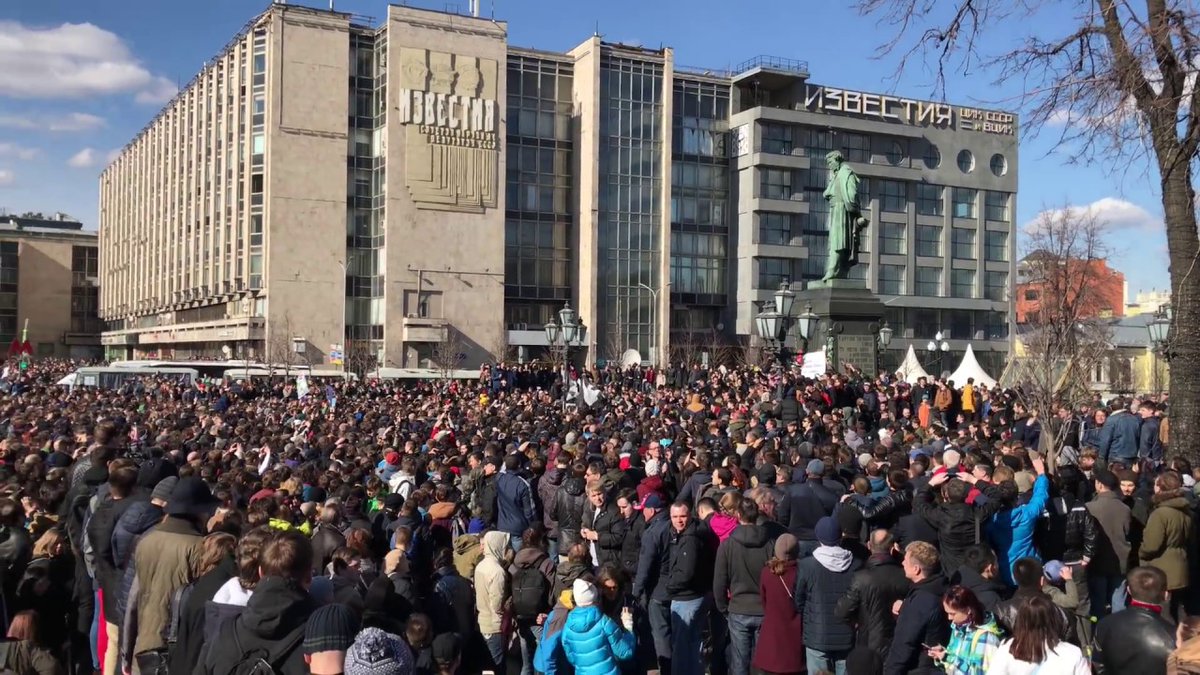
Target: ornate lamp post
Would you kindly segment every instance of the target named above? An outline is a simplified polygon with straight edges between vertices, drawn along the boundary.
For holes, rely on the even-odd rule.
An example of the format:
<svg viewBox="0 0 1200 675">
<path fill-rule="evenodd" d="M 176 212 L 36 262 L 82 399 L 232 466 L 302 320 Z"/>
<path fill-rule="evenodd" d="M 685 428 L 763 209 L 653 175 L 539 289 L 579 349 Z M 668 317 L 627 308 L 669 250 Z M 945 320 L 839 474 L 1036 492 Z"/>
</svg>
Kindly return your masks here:
<svg viewBox="0 0 1200 675">
<path fill-rule="evenodd" d="M 549 348 L 561 360 L 563 384 L 562 400 L 565 406 L 570 383 L 569 366 L 570 349 L 584 345 L 586 338 L 586 327 L 578 317 L 577 312 L 566 302 L 559 312 L 559 323 L 555 323 L 553 318 L 544 326 L 545 334 Z"/>
<path fill-rule="evenodd" d="M 790 290 L 790 283 L 785 280 L 774 294 L 773 308 L 761 312 L 755 316 L 756 331 L 764 341 L 766 350 L 773 354 L 780 363 L 787 363 L 792 353 L 787 344 L 787 334 L 794 320 L 799 319 L 801 336 L 806 342 L 815 324 L 816 317 L 811 313 L 811 306 L 799 317 L 790 316 L 796 295 Z"/>
<path fill-rule="evenodd" d="M 949 352 L 950 348 L 947 339 L 948 335 L 939 330 L 935 335 L 934 340 L 930 341 L 926 346 L 926 350 L 930 359 L 937 358 L 938 370 L 935 379 L 940 378 L 943 371 L 943 363 L 945 355 Z"/>
</svg>

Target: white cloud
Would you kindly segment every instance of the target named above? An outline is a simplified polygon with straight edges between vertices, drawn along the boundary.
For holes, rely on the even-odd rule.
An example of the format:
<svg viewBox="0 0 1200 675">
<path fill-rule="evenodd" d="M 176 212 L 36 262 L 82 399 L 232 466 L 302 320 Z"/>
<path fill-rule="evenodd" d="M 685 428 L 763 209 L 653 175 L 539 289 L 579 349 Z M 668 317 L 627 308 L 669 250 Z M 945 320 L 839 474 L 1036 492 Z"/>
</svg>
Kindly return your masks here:
<svg viewBox="0 0 1200 675">
<path fill-rule="evenodd" d="M 172 99 L 178 91 L 178 87 L 174 83 L 167 79 L 162 77 L 156 77 L 151 84 L 136 95 L 135 100 L 139 103 L 161 105 Z"/>
<path fill-rule="evenodd" d="M 22 146 L 14 143 L 4 142 L 0 142 L 0 157 L 8 157 L 15 158 L 19 160 L 33 160 L 39 153 L 38 149 Z"/>
<path fill-rule="evenodd" d="M 14 182 L 15 178 L 15 174 L 10 170 L 4 169 L 0 169 L 0 186 L 8 185 Z"/>
<path fill-rule="evenodd" d="M 74 112 L 65 114 L 30 115 L 0 115 L 0 128 L 57 132 L 76 132 L 93 130 L 105 126 L 104 118 L 88 113 Z"/>
<path fill-rule="evenodd" d="M 105 160 L 105 165 L 110 164 L 116 160 L 120 156 L 122 149 L 120 148 L 116 148 L 106 153 Z"/>
<path fill-rule="evenodd" d="M 138 99 L 156 99 L 163 95 L 162 78 L 153 74 L 138 61 L 121 38 L 115 34 L 91 24 L 75 24 L 65 23 L 55 27 L 35 28 L 13 21 L 0 21 L 0 95 L 18 98 L 77 98 L 135 92 Z"/>
<path fill-rule="evenodd" d="M 68 166 L 75 168 L 87 168 L 95 165 L 97 160 L 97 154 L 95 150 L 89 147 L 81 150 L 70 158 L 67 162 Z"/>
<path fill-rule="evenodd" d="M 1119 233 L 1134 230 L 1161 230 L 1164 220 L 1138 205 L 1123 199 L 1112 197 L 1105 197 L 1086 205 L 1075 205 L 1041 212 L 1023 226 L 1025 232 L 1034 231 L 1047 215 L 1057 219 L 1065 214 L 1076 215 L 1086 214 L 1095 216 L 1099 221 L 1105 224 L 1112 233 Z"/>
</svg>

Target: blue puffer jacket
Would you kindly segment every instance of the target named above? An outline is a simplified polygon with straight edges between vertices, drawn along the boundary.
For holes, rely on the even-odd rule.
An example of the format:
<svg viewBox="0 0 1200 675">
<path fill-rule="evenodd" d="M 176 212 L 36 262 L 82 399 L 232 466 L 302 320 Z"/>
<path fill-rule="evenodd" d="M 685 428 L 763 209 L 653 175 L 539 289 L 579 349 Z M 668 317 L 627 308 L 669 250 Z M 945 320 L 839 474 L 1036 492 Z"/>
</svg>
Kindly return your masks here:
<svg viewBox="0 0 1200 675">
<path fill-rule="evenodd" d="M 561 633 L 561 643 L 568 662 L 575 667 L 577 675 L 618 675 L 620 671 L 618 662 L 633 658 L 636 640 L 633 634 L 625 630 L 594 606 L 572 609 Z"/>
<path fill-rule="evenodd" d="M 1049 481 L 1045 475 L 1039 475 L 1034 482 L 1031 497 L 1026 503 L 993 515 L 986 529 L 987 536 L 997 553 L 997 565 L 1003 581 L 1012 588 L 1016 586 L 1012 573 L 1012 566 L 1017 560 L 1026 557 L 1040 558 L 1033 542 L 1033 538 L 1037 522 L 1046 506 L 1049 496 Z"/>
</svg>

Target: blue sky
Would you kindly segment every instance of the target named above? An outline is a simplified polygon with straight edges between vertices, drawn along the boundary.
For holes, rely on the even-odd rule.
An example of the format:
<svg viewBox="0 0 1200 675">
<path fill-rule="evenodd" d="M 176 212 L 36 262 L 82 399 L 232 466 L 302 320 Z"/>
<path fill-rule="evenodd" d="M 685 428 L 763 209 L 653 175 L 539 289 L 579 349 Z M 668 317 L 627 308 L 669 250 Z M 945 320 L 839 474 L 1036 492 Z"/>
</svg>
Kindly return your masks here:
<svg viewBox="0 0 1200 675">
<path fill-rule="evenodd" d="M 266 0 L 7 0 L 0 4 L 0 207 L 9 211 L 65 211 L 94 229 L 97 219 L 97 175 L 109 158 L 156 114 L 178 85 L 185 83 L 254 15 L 266 6 Z M 599 30 L 605 40 L 675 48 L 677 64 L 725 68 L 760 54 L 808 60 L 813 83 L 922 98 L 932 95 L 931 78 L 917 61 L 896 81 L 894 60 L 871 58 L 874 48 L 890 39 L 892 29 L 855 13 L 850 2 L 756 0 L 744 6 L 711 0 L 482 0 L 482 14 L 508 21 L 510 44 L 556 50 L 569 49 Z M 1167 263 L 1156 182 L 1140 167 L 1115 174 L 1103 164 L 1076 165 L 1067 161 L 1070 152 L 1051 153 L 1057 130 L 1049 129 L 1039 137 L 1022 139 L 1019 164 L 1018 224 L 1029 223 L 1045 208 L 1069 206 L 1091 208 L 1111 223 L 1114 254 L 1111 263 L 1126 274 L 1131 298 L 1136 291 L 1167 287 Z M 975 102 L 1016 109 L 1008 99 L 1021 93 L 1014 85 L 993 86 L 993 74 L 982 70 L 949 78 L 946 95 L 954 104 Z M 987 30 L 987 47 L 998 48 L 1016 41 L 1028 22 L 999 20 Z M 337 0 L 337 9 L 382 19 L 388 6 L 383 0 Z M 444 10 L 450 2 L 414 0 L 406 4 Z M 1042 21 L 1070 21 L 1071 16 L 1050 16 Z"/>
</svg>

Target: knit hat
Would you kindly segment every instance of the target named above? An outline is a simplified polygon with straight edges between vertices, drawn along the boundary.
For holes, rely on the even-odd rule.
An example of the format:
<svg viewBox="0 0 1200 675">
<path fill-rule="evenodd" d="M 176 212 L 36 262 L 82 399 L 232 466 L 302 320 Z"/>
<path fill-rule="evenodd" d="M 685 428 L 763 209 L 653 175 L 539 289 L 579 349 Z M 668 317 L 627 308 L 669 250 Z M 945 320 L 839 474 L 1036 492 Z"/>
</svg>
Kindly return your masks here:
<svg viewBox="0 0 1200 675">
<path fill-rule="evenodd" d="M 572 592 L 574 603 L 576 607 L 584 607 L 593 605 L 596 601 L 597 594 L 595 586 L 588 582 L 582 579 L 576 579 L 573 583 L 572 588 Z"/>
<path fill-rule="evenodd" d="M 411 675 L 414 671 L 414 661 L 410 650 L 400 637 L 377 628 L 366 628 L 360 632 L 347 651 L 344 670 L 345 675 Z"/>
<path fill-rule="evenodd" d="M 358 616 L 348 606 L 340 604 L 330 604 L 318 608 L 310 615 L 305 629 L 303 645 L 304 653 L 308 655 L 328 651 L 347 651 L 355 641 L 355 636 L 359 630 L 360 622 Z"/>
<path fill-rule="evenodd" d="M 821 518 L 814 529 L 815 536 L 819 543 L 826 546 L 839 546 L 842 540 L 842 531 L 837 521 L 831 517 L 827 516 Z"/>
<path fill-rule="evenodd" d="M 817 476 L 823 475 L 825 470 L 825 465 L 820 459 L 814 459 L 807 463 L 806 472 L 807 474 Z"/>
<path fill-rule="evenodd" d="M 777 477 L 775 465 L 769 462 L 763 464 L 755 470 L 755 475 L 759 486 L 772 487 L 775 485 Z"/>
<path fill-rule="evenodd" d="M 795 559 L 798 554 L 798 539 L 793 535 L 789 533 L 781 534 L 776 540 L 774 547 L 774 557 L 780 559 Z"/>
<path fill-rule="evenodd" d="M 648 477 L 660 475 L 660 462 L 656 459 L 650 459 L 645 462 L 645 472 Z"/>
<path fill-rule="evenodd" d="M 169 502 L 171 494 L 179 480 L 176 476 L 169 476 L 159 481 L 154 487 L 151 493 L 151 499 L 161 501 L 165 503 Z"/>
<path fill-rule="evenodd" d="M 392 451 L 385 454 L 385 463 L 392 466 L 397 466 L 401 463 L 401 458 L 398 452 Z"/>
</svg>

